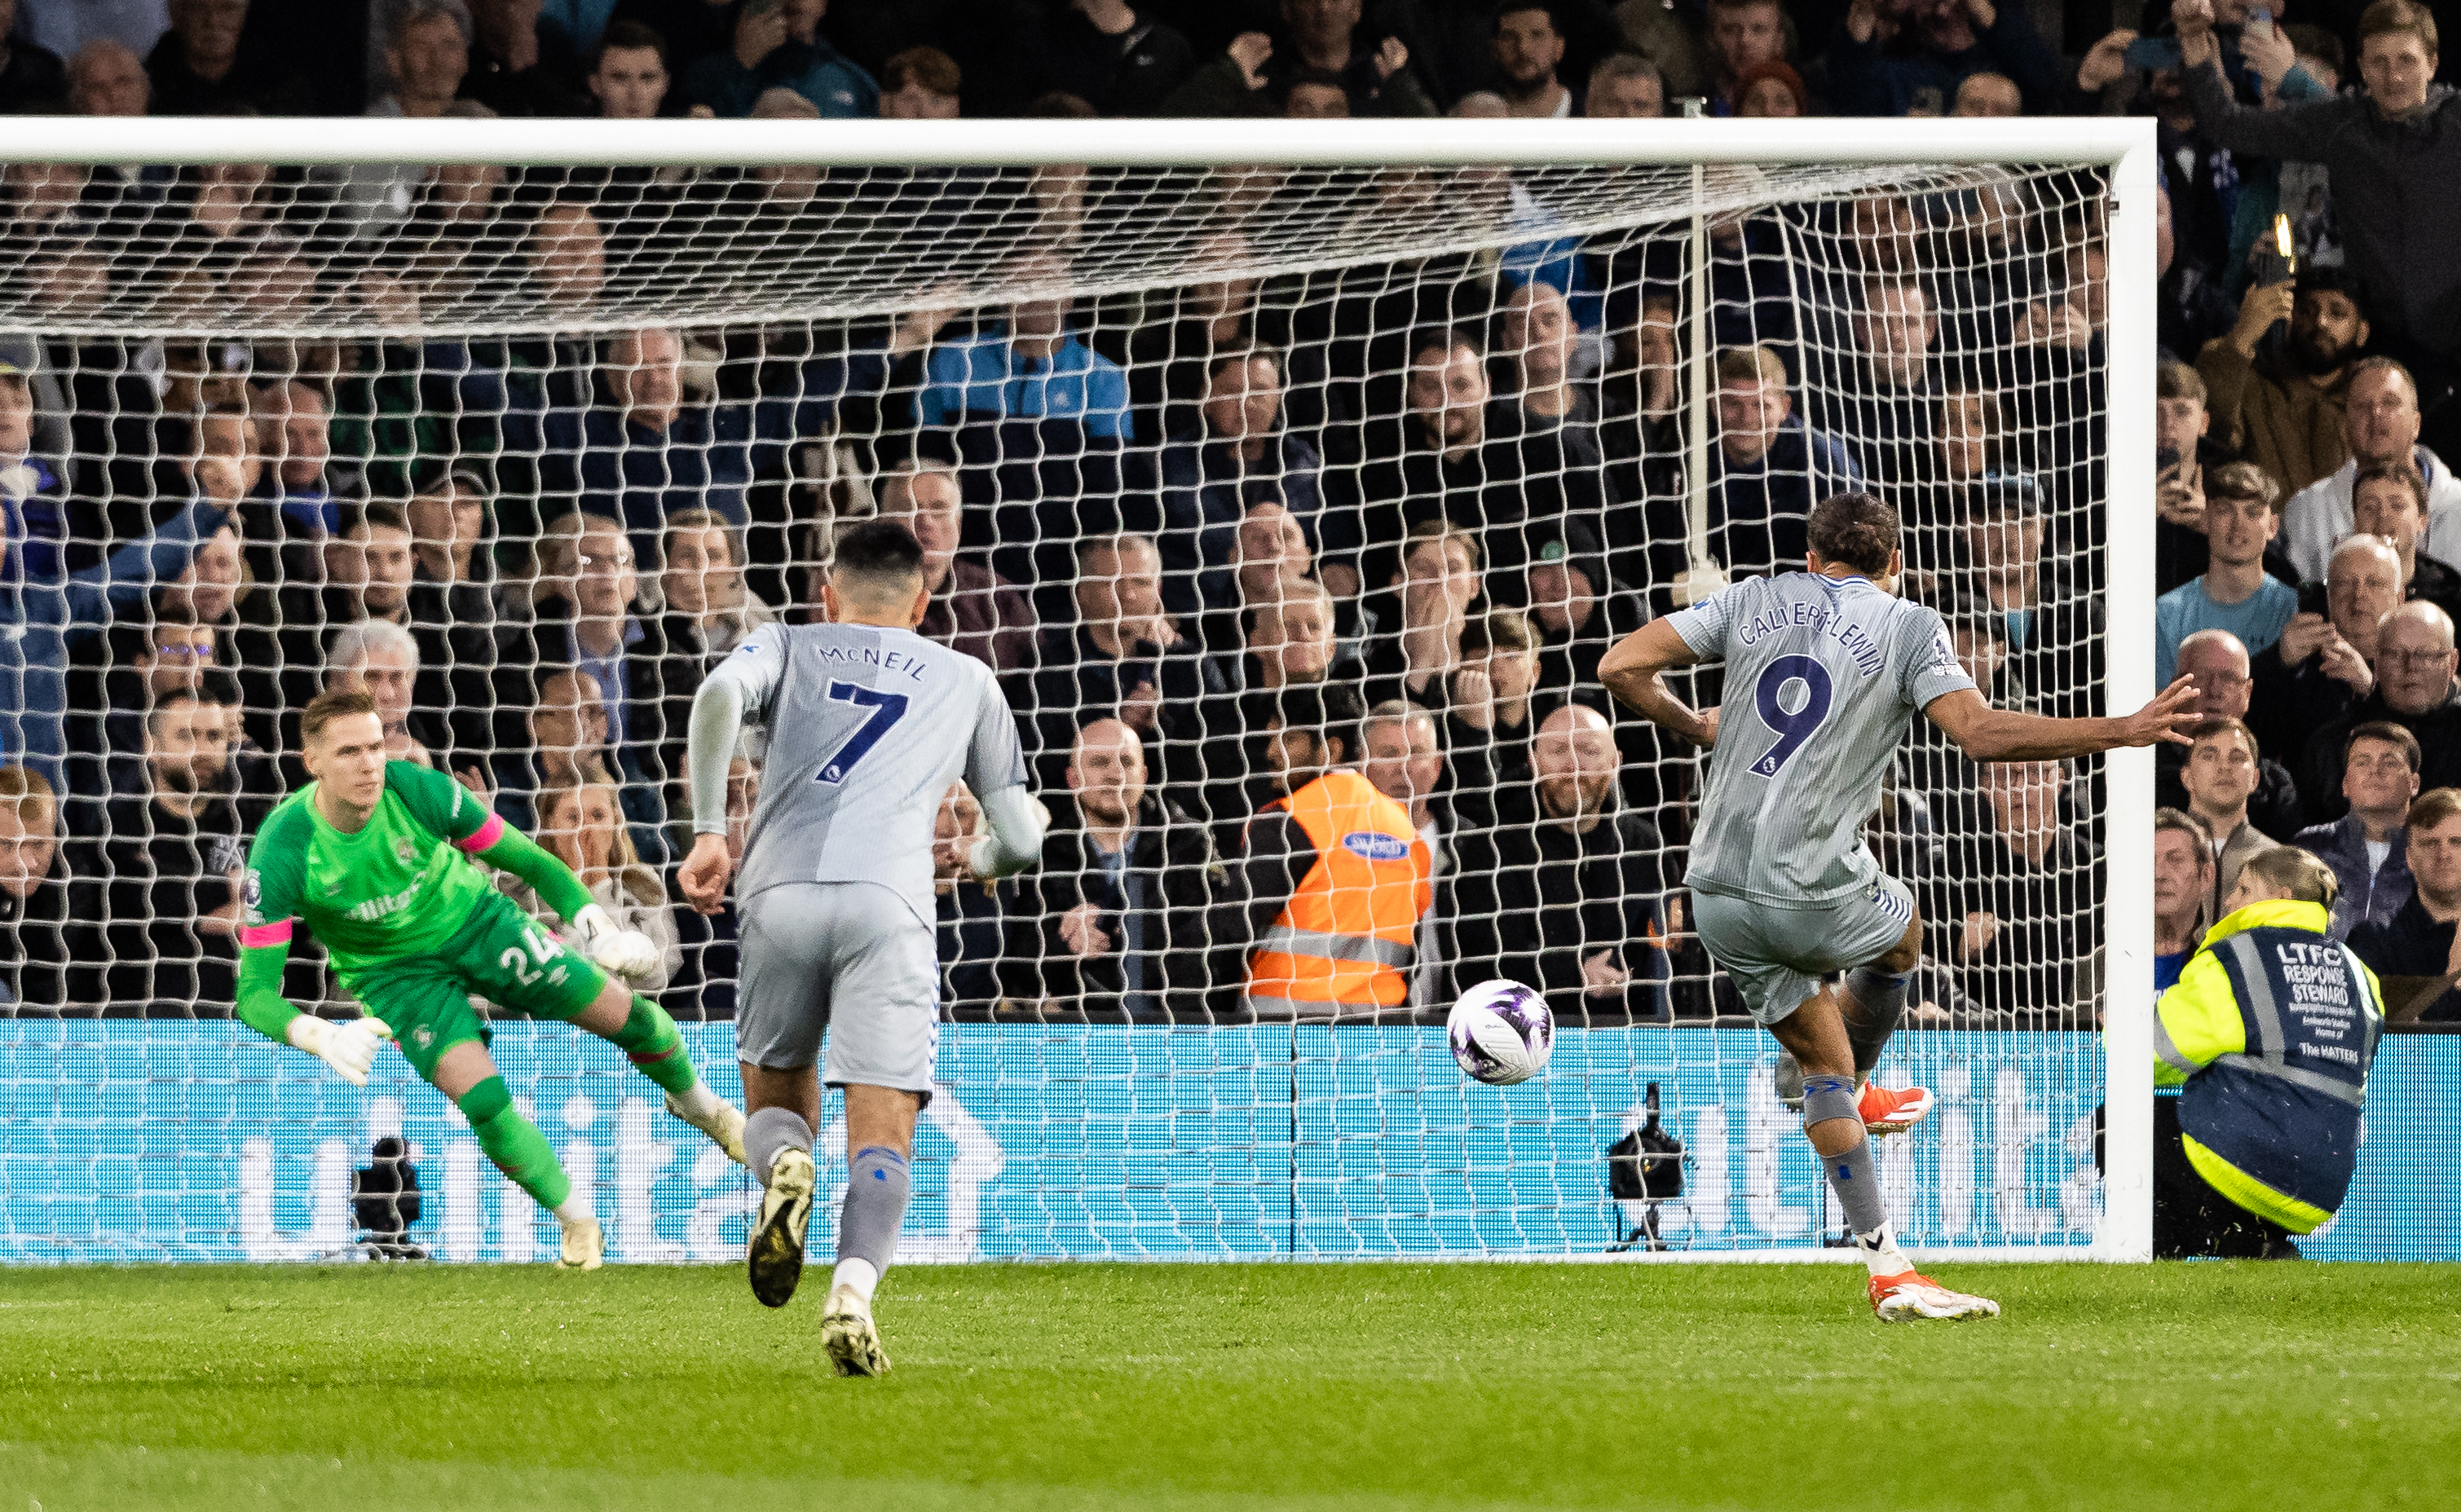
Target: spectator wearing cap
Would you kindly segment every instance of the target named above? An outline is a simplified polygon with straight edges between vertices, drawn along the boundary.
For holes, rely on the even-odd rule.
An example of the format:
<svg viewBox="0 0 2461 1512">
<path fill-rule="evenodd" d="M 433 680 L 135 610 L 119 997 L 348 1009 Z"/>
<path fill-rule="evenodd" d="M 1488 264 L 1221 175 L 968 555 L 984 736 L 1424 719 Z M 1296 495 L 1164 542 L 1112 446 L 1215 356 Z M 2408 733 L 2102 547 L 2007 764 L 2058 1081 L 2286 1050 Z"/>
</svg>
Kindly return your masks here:
<svg viewBox="0 0 2461 1512">
<path fill-rule="evenodd" d="M 2407 817 L 2406 848 L 2413 884 L 2412 896 L 2382 923 L 2365 923 L 2351 929 L 2348 942 L 2353 952 L 2382 978 L 2388 1017 L 2399 1022 L 2461 1023 L 2461 792 L 2444 786 L 2424 792 L 2412 804 Z"/>
<path fill-rule="evenodd" d="M 2461 239 L 2461 209 L 2429 188 L 2461 181 L 2461 94 L 2433 82 L 2440 53 L 2434 11 L 2414 0 L 2380 0 L 2364 11 L 2358 28 L 2364 92 L 2268 110 L 2242 105 L 2225 75 L 2210 0 L 2181 0 L 2175 8 L 2187 85 L 2199 132 L 2235 155 L 2318 163 L 2330 172 L 2336 215 L 2348 245 L 2349 266 L 2380 302 L 2374 312 L 2379 331 L 2442 353 L 2461 349 L 2461 265 L 2447 254 Z"/>
<path fill-rule="evenodd" d="M 687 70 L 685 83 L 688 97 L 722 117 L 745 117 L 765 89 L 788 87 L 811 102 L 825 119 L 871 117 L 879 114 L 879 88 L 870 75 L 837 50 L 819 30 L 828 0 L 781 0 L 772 6 L 744 5 L 738 10 L 731 43 L 726 49 L 704 55 Z"/>
<path fill-rule="evenodd" d="M 2408 815 L 2420 791 L 2421 750 L 2415 736 L 2400 725 L 2380 721 L 2354 727 L 2344 745 L 2343 793 L 2349 811 L 2339 820 L 2303 829 L 2291 841 L 2331 866 L 2342 885 L 2333 912 L 2332 938 L 2344 940 L 2358 925 L 2387 923 L 2410 898 L 2413 888 L 2406 846 Z"/>
<path fill-rule="evenodd" d="M 2230 631 L 2251 654 L 2274 647 L 2298 607 L 2298 592 L 2265 570 L 2265 552 L 2280 526 L 2280 485 L 2251 463 L 2235 461 L 2205 475 L 2203 520 L 2210 552 L 2206 572 L 2156 601 L 2155 686 L 2167 687 L 2174 675 L 2179 646 L 2189 634 L 2214 628 Z"/>
<path fill-rule="evenodd" d="M 2291 497 L 2284 508 L 2284 534 L 2290 561 L 2306 582 L 2322 577 L 2335 545 L 2355 528 L 2354 497 L 2356 477 L 2362 468 L 2409 461 L 2428 483 L 2426 545 L 2429 554 L 2448 563 L 2461 563 L 2461 484 L 2442 459 L 2418 441 L 2421 422 L 2417 388 L 2408 369 L 2386 357 L 2368 357 L 2355 364 L 2347 389 L 2344 430 L 2347 457 L 2335 471 Z"/>
<path fill-rule="evenodd" d="M 1043 38 L 1044 57 L 1040 80 L 1052 90 L 1077 96 L 1106 117 L 1142 117 L 1159 114 L 1164 101 L 1188 77 L 1197 61 L 1187 35 L 1124 0 L 1075 0 L 1050 21 Z"/>
<path fill-rule="evenodd" d="M 1224 53 L 1197 68 L 1164 103 L 1159 115 L 1185 117 L 1249 117 L 1280 115 L 1293 78 L 1305 71 L 1321 71 L 1338 76 L 1346 90 L 1350 117 L 1431 117 L 1437 115 L 1401 37 L 1362 22 L 1362 0 L 1281 0 L 1279 29 L 1272 32 L 1250 31 L 1234 35 Z"/>
<path fill-rule="evenodd" d="M 2060 63 L 2034 30 L 2023 5 L 1987 0 L 1916 0 L 1911 5 L 1883 4 L 1881 0 L 1853 0 L 1831 38 L 1828 55 L 1831 87 L 1842 114 L 1881 117 L 1941 113 L 1968 76 L 1993 72 L 2017 81 L 2027 108 L 2039 112 L 2051 110 L 2061 94 Z"/>
<path fill-rule="evenodd" d="M 2358 283 L 2344 267 L 2311 266 L 2302 269 L 2294 285 L 2253 284 L 2242 300 L 2237 322 L 2227 334 L 2207 343 L 2194 359 L 2222 444 L 2263 469 L 2294 496 L 2334 473 L 2349 457 L 2346 412 L 2355 365 L 2373 333 Z"/>
<path fill-rule="evenodd" d="M 2403 599 L 2433 603 L 2450 616 L 2461 616 L 2461 571 L 2421 551 L 2419 542 L 2428 529 L 2428 484 L 2416 469 L 2406 459 L 2363 468 L 2353 483 L 2353 511 L 2356 533 L 2377 537 L 2392 546 L 2401 564 Z"/>
<path fill-rule="evenodd" d="M 2186 637 L 2178 650 L 2177 673 L 2195 679 L 2195 712 L 2205 719 L 2235 719 L 2248 723 L 2258 739 L 2258 749 L 2296 752 L 2306 732 L 2293 726 L 2266 735 L 2274 721 L 2259 727 L 2252 711 L 2254 686 L 2246 649 L 2225 629 L 2205 629 Z M 2296 781 L 2287 767 L 2271 756 L 2259 756 L 2256 788 L 2248 801 L 2248 819 L 2258 830 L 2275 841 L 2288 843 L 2308 822 Z M 2166 741 L 2156 751 L 2156 803 L 2185 810 L 2192 807 L 2182 777 L 2189 748 Z"/>
<path fill-rule="evenodd" d="M 1601 57 L 1593 67 L 1582 96 L 1582 115 L 1589 118 L 1658 118 L 1665 116 L 1668 94 L 1665 77 L 1657 61 L 1631 52 L 1616 52 Z"/>
<path fill-rule="evenodd" d="M 2205 914 L 2212 888 L 2213 855 L 2210 835 L 2200 820 L 2178 807 L 2164 805 L 2156 809 L 2153 834 L 2154 985 L 2157 993 L 2173 985 L 2197 947 L 2207 923 Z"/>
<path fill-rule="evenodd" d="M 2307 743 L 2300 786 L 2315 822 L 2337 820 L 2344 810 L 2342 765 L 2350 735 L 2358 726 L 2381 720 L 2408 729 L 2417 740 L 2422 753 L 2421 782 L 2427 788 L 2461 786 L 2461 695 L 2455 689 L 2456 656 L 2453 621 L 2431 603 L 2414 602 L 2399 606 L 2383 617 L 2377 633 L 2374 690 L 2336 721 L 2316 732 Z"/>
<path fill-rule="evenodd" d="M 2209 921 L 2222 918 L 2221 905 L 2236 886 L 2240 869 L 2249 858 L 2281 844 L 2252 824 L 2247 809 L 2261 777 L 2261 751 L 2252 732 L 2238 719 L 2212 718 L 2193 726 L 2180 779 L 2190 810 L 2212 836 L 2215 869 L 2207 913 Z"/>
<path fill-rule="evenodd" d="M 2377 689 L 2377 645 L 2383 617 L 2401 603 L 2399 556 L 2389 544 L 2375 536 L 2353 534 L 2336 547 L 2327 569 L 2322 612 L 2313 607 L 2313 585 L 2302 591 L 2302 608 L 2284 628 L 2279 644 L 2255 659 L 2256 716 L 2287 753 L 2298 750 L 2314 731 L 2338 719 Z"/>
<path fill-rule="evenodd" d="M 1544 992 L 1559 1023 L 1620 1023 L 1670 1018 L 1664 862 L 1668 852 L 1660 833 L 1619 790 L 1620 756 L 1611 720 L 1595 709 L 1573 704 L 1548 714 L 1531 742 L 1530 766 L 1506 775 L 1490 799 L 1492 821 L 1461 834 L 1457 931 L 1461 983 L 1506 976 Z"/>
<path fill-rule="evenodd" d="M 1842 440 L 1810 427 L 1795 414 L 1786 365 L 1771 347 L 1758 346 L 1725 351 L 1716 359 L 1718 443 L 1711 454 L 1707 489 L 1711 548 L 1732 574 L 1801 569 L 1808 550 L 1807 520 L 1815 500 L 1861 486 L 1862 472 Z"/>
</svg>

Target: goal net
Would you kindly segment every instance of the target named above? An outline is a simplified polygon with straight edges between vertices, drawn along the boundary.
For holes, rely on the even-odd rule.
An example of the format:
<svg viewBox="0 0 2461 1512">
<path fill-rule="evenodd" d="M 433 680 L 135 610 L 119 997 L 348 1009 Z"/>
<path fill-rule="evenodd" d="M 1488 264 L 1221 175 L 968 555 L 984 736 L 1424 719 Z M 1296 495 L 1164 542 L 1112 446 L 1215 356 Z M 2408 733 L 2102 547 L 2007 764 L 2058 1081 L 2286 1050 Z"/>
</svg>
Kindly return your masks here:
<svg viewBox="0 0 2461 1512">
<path fill-rule="evenodd" d="M 973 122 L 936 132 L 669 122 L 626 135 L 551 123 L 342 122 L 306 145 L 269 122 L 55 122 L 11 133 L 0 213 L 0 483 L 6 508 L 1 889 L 13 943 L 0 1036 L 0 1260 L 303 1258 L 344 1251 L 385 1213 L 352 1198 L 407 1160 L 423 1198 L 404 1239 L 447 1259 L 531 1259 L 553 1230 L 396 1055 L 361 1093 L 230 1020 L 246 840 L 300 772 L 297 711 L 326 687 L 368 690 L 397 757 L 447 771 L 556 852 L 665 954 L 653 990 L 732 1096 L 736 924 L 680 905 L 685 713 L 706 670 L 762 627 L 817 620 L 836 531 L 885 515 L 925 543 L 935 592 L 922 628 L 997 670 L 1055 825 L 1042 865 L 1012 883 L 941 886 L 942 1085 L 920 1133 L 907 1252 L 928 1257 L 1821 1256 L 1839 1226 L 1763 1034 L 1691 931 L 1682 878 L 1704 757 L 1613 705 L 1596 666 L 1616 638 L 1734 578 L 1801 565 L 1810 504 L 1859 488 L 1900 511 L 1909 593 L 1941 609 L 1965 667 L 1997 704 L 2069 716 L 2136 706 L 2150 679 L 2151 136 L 2109 122 L 1809 123 L 1431 123 L 1336 139 L 1256 124 Z M 1881 1151 L 1898 1228 L 1915 1250 L 2130 1258 L 2148 1247 L 2151 760 L 1976 767 L 1926 727 L 1908 740 L 1868 837 L 1930 926 L 1909 1016 L 1878 1076 L 1938 1094 L 1933 1120 Z M 1420 832 L 1428 901 L 1366 986 L 1329 1005 L 1252 990 L 1250 958 L 1294 926 L 1243 841 L 1299 744 L 1271 735 L 1287 688 L 1315 689 L 1326 735 Z M 503 1019 L 495 1054 L 631 1261 L 738 1256 L 756 1190 L 587 1035 Z M 1502 1091 L 1465 1078 L 1440 1027 L 1457 990 L 1501 975 L 1544 990 L 1560 1031 L 1545 1075 Z M 310 944 L 285 985 L 331 1016 L 355 1012 Z M 738 845 L 761 777 L 754 748 L 737 756 L 727 819 Z M 952 792 L 943 837 L 979 822 Z"/>
</svg>

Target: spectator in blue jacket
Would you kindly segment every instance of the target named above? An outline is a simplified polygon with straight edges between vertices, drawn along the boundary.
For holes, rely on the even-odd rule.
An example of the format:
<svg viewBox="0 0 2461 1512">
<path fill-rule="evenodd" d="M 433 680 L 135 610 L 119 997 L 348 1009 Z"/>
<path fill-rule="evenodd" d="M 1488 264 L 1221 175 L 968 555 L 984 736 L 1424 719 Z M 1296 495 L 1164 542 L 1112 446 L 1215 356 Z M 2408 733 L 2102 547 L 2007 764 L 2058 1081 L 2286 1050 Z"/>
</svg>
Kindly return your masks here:
<svg viewBox="0 0 2461 1512">
<path fill-rule="evenodd" d="M 2035 32 L 2022 4 L 2004 0 L 1855 0 L 1832 39 L 1829 54 L 1830 88 L 1840 114 L 1870 116 L 1943 115 L 1968 76 L 1995 72 L 2016 81 L 2028 112 L 2043 113 L 2056 105 L 2062 89 L 2059 59 Z"/>
<path fill-rule="evenodd" d="M 2332 912 L 2331 938 L 2343 940 L 2360 925 L 2387 923 L 2409 899 L 2414 888 L 2407 859 L 2407 826 L 2409 808 L 2420 792 L 2423 753 L 2415 735 L 2400 725 L 2380 719 L 2354 727 L 2345 745 L 2342 793 L 2351 808 L 2340 820 L 2300 830 L 2293 842 L 2330 864 L 2341 882 L 2341 892 Z"/>
<path fill-rule="evenodd" d="M 1719 444 L 1712 453 L 1708 483 L 1712 550 L 1731 573 L 1801 569 L 1808 550 L 1807 519 L 1815 500 L 1862 487 L 1862 473 L 1841 439 L 1811 428 L 1795 415 L 1784 363 L 1770 347 L 1757 346 L 1725 351 L 1717 358 Z"/>
<path fill-rule="evenodd" d="M 824 118 L 862 118 L 878 115 L 879 90 L 871 75 L 838 51 L 817 29 L 827 9 L 827 0 L 753 0 L 738 9 L 731 49 L 702 57 L 686 73 L 686 90 L 692 100 L 725 117 L 747 117 L 761 94 L 769 88 L 785 87 L 810 100 Z"/>
</svg>

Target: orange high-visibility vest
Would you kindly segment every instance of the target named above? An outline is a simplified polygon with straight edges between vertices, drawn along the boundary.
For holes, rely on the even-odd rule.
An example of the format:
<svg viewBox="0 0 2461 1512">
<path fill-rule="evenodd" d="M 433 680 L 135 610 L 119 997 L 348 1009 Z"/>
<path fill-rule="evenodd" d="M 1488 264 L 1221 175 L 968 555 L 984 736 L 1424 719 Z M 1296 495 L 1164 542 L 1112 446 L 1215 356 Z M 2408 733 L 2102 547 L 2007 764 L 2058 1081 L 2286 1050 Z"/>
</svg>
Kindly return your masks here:
<svg viewBox="0 0 2461 1512">
<path fill-rule="evenodd" d="M 1267 807 L 1288 809 L 1314 846 L 1317 858 L 1251 957 L 1246 990 L 1248 1008 L 1261 1018 L 1309 1019 L 1366 1013 L 1405 1004 L 1418 924 L 1432 903 L 1432 857 L 1404 808 L 1354 771 L 1334 770 Z"/>
</svg>

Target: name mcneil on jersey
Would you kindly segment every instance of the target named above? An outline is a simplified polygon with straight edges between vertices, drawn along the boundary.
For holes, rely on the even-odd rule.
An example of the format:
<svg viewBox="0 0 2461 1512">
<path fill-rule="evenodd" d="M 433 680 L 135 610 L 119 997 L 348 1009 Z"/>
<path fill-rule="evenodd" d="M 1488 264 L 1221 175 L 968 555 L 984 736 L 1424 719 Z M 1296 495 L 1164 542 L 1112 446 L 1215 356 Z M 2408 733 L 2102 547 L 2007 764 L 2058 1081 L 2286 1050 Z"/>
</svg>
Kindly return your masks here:
<svg viewBox="0 0 2461 1512">
<path fill-rule="evenodd" d="M 1742 626 L 1736 637 L 1739 644 L 1749 648 L 1764 637 L 1790 628 L 1805 628 L 1834 640 L 1851 658 L 1859 675 L 1867 678 L 1878 674 L 1885 663 L 1885 651 L 1860 623 L 1842 617 L 1833 607 L 1799 601 L 1758 615 Z"/>
<path fill-rule="evenodd" d="M 902 672 L 911 680 L 922 680 L 929 664 L 922 658 L 910 653 L 875 647 L 853 648 L 815 643 L 810 649 L 827 659 L 876 666 L 888 671 Z M 741 650 L 748 652 L 758 649 L 748 643 Z"/>
</svg>

